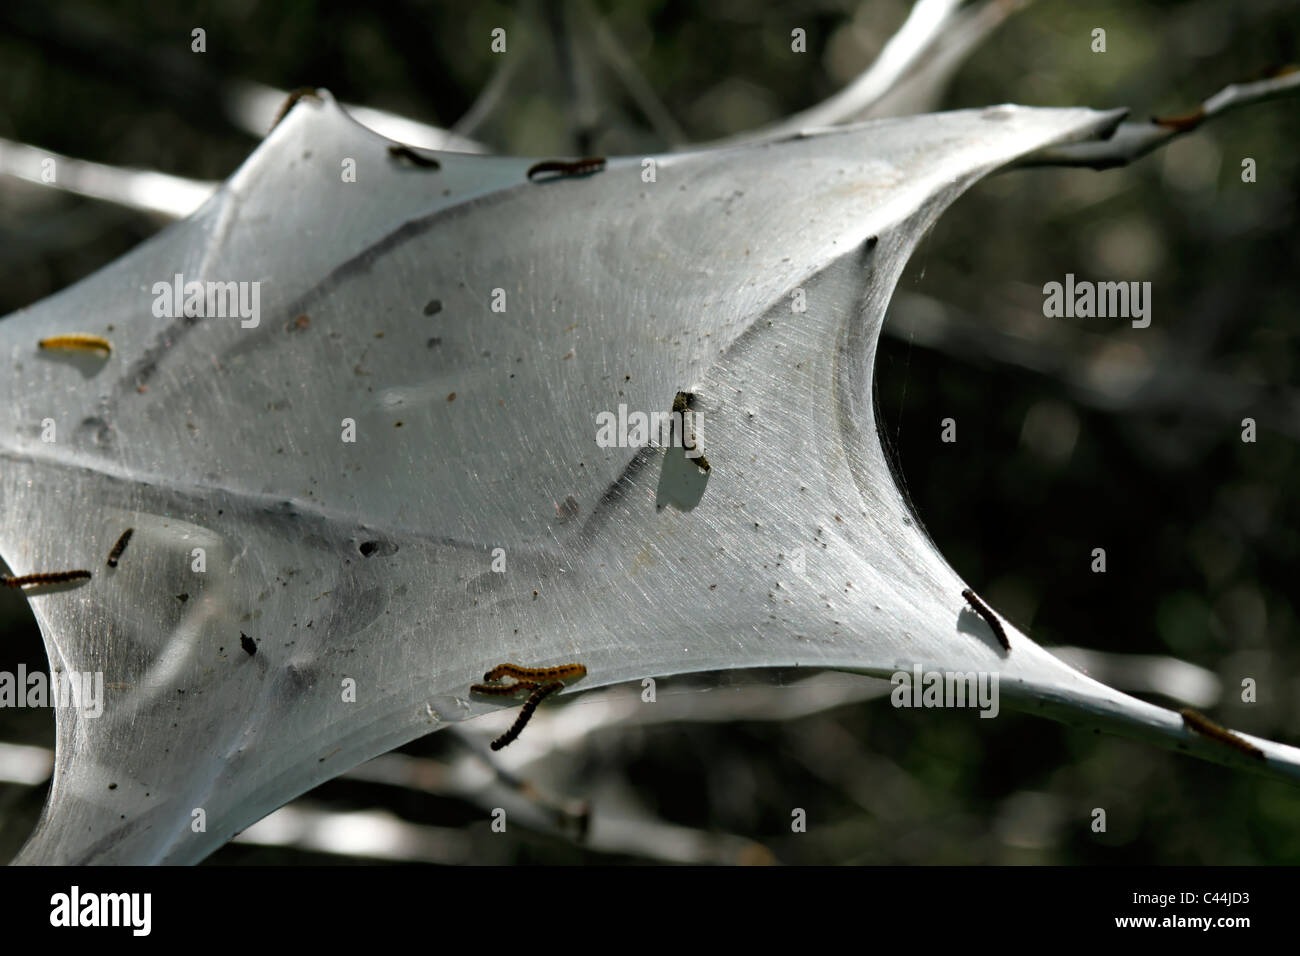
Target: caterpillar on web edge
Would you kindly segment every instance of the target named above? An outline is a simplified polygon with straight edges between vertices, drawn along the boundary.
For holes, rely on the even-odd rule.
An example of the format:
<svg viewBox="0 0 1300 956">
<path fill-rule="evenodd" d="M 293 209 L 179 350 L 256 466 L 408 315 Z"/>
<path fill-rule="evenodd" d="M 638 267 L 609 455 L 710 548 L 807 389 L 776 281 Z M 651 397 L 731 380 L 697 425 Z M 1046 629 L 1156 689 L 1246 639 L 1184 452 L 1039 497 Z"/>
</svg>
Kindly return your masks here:
<svg viewBox="0 0 1300 956">
<path fill-rule="evenodd" d="M 1216 724 L 1200 713 L 1189 708 L 1185 708 L 1179 711 L 1185 725 L 1195 732 L 1233 748 L 1247 755 L 1262 760 L 1267 758 L 1263 751 L 1227 729 Z"/>
<path fill-rule="evenodd" d="M 546 696 L 560 689 L 564 686 L 562 682 L 556 681 L 537 688 L 524 704 L 518 717 L 510 729 L 491 743 L 491 749 L 496 752 L 514 741 L 522 731 L 531 717 L 533 712 Z"/>
<path fill-rule="evenodd" d="M 968 603 L 987 623 L 1004 648 L 1009 651 L 1011 647 L 1002 624 L 993 611 L 970 589 L 963 589 L 962 595 Z"/>
<path fill-rule="evenodd" d="M 19 588 L 28 585 L 54 584 L 83 579 L 89 579 L 93 576 L 89 570 L 70 570 L 72 571 L 38 573 L 13 577 L 5 575 L 0 575 L 0 585 L 11 588 Z"/>
<path fill-rule="evenodd" d="M 586 666 L 579 664 L 569 664 L 546 668 L 528 668 L 510 663 L 506 663 L 494 667 L 485 674 L 483 679 L 487 682 L 499 681 L 503 677 L 512 677 L 518 680 L 538 681 L 542 682 L 556 680 L 564 681 L 577 679 L 586 675 L 587 671 Z"/>
</svg>

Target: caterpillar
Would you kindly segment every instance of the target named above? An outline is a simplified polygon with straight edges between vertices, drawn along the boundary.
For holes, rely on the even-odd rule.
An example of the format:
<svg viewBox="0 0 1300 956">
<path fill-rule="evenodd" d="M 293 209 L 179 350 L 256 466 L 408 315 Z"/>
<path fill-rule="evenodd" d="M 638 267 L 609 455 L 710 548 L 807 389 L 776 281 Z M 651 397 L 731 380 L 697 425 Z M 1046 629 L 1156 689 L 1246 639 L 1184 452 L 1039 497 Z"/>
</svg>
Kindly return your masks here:
<svg viewBox="0 0 1300 956">
<path fill-rule="evenodd" d="M 84 351 L 102 352 L 105 357 L 112 352 L 111 342 L 100 336 L 82 333 L 71 333 L 42 339 L 38 344 L 41 349 Z"/>
<path fill-rule="evenodd" d="M 491 743 L 491 750 L 496 751 L 508 745 L 518 737 L 528 722 L 537 706 L 550 694 L 562 688 L 564 684 L 558 680 L 536 688 L 523 706 L 518 717 L 511 728 Z"/>
<path fill-rule="evenodd" d="M 471 684 L 470 689 L 471 693 L 489 696 L 509 696 L 521 690 L 535 691 L 540 685 L 531 681 L 520 681 L 510 684 Z"/>
<path fill-rule="evenodd" d="M 1194 129 L 1206 119 L 1203 107 L 1199 107 L 1194 111 L 1185 115 L 1162 117 L 1152 116 L 1150 120 L 1153 124 L 1172 129 L 1176 132 L 1186 132 Z"/>
<path fill-rule="evenodd" d="M 1004 648 L 1009 652 L 1011 647 L 1002 624 L 995 614 L 970 588 L 962 590 L 962 595 L 970 605 L 987 623 Z"/>
<path fill-rule="evenodd" d="M 586 175 L 603 171 L 606 165 L 606 160 L 602 157 L 589 157 L 573 161 L 549 160 L 536 163 L 527 170 L 526 177 L 533 182 L 538 174 L 553 173 L 557 175 L 551 178 Z"/>
<path fill-rule="evenodd" d="M 509 663 L 505 663 L 497 666 L 488 671 L 483 678 L 485 682 L 496 682 L 506 675 L 520 681 L 534 681 L 539 682 L 575 680 L 585 676 L 587 672 L 586 666 L 579 664 L 569 664 L 546 668 L 529 668 Z"/>
<path fill-rule="evenodd" d="M 690 392 L 678 391 L 673 401 L 672 412 L 681 415 L 681 422 L 684 433 L 686 426 L 686 415 L 688 411 L 694 411 L 696 394 Z M 684 456 L 705 472 L 711 472 L 711 467 L 706 457 L 702 453 L 695 456 Z M 685 440 L 685 435 L 682 436 L 682 446 L 684 450 L 698 451 L 698 442 L 694 433 L 691 434 L 692 445 L 686 447 Z"/>
<path fill-rule="evenodd" d="M 395 144 L 388 147 L 389 156 L 399 159 L 403 159 L 418 167 L 436 170 L 441 168 L 440 162 L 434 158 L 421 155 L 406 145 Z"/>
<path fill-rule="evenodd" d="M 470 685 L 470 692 L 488 696 L 511 696 L 522 690 L 531 692 L 515 722 L 509 730 L 491 744 L 491 749 L 495 751 L 505 747 L 519 736 L 539 704 L 550 694 L 562 689 L 565 681 L 581 679 L 588 672 L 584 664 L 571 664 L 539 668 L 530 668 L 505 662 L 484 673 L 484 683 Z M 498 683 L 504 677 L 513 678 L 513 682 L 508 684 Z"/>
<path fill-rule="evenodd" d="M 302 87 L 292 90 L 279 109 L 268 133 L 275 129 L 299 100 L 309 97 L 318 101 L 322 100 L 316 89 L 311 87 Z"/>
<path fill-rule="evenodd" d="M 0 585 L 11 588 L 19 588 L 28 585 L 54 584 L 83 579 L 89 579 L 93 576 L 89 570 L 70 570 L 72 571 L 38 573 L 13 577 L 5 575 L 0 575 Z"/>
<path fill-rule="evenodd" d="M 1185 708 L 1178 711 L 1185 725 L 1195 732 L 1224 744 L 1257 759 L 1267 759 L 1263 751 L 1227 729 L 1216 724 L 1195 710 Z"/>
<path fill-rule="evenodd" d="M 120 536 L 110 552 L 107 561 L 107 566 L 111 568 L 117 568 L 118 561 L 125 549 L 133 533 L 134 528 L 128 528 Z"/>
</svg>

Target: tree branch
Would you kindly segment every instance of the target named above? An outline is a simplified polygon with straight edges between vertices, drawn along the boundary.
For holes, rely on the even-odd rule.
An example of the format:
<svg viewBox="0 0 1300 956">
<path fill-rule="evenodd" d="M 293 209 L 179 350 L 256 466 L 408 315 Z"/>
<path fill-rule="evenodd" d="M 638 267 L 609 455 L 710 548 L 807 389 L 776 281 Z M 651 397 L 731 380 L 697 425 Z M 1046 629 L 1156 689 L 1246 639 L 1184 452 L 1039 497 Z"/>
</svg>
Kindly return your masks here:
<svg viewBox="0 0 1300 956">
<path fill-rule="evenodd" d="M 1104 141 L 1083 142 L 1049 148 L 1024 158 L 1013 166 L 1078 166 L 1102 169 L 1126 165 L 1160 147 L 1174 138 L 1199 128 L 1205 121 L 1242 106 L 1300 93 L 1300 70 L 1293 66 L 1287 66 L 1266 79 L 1254 82 L 1230 85 L 1189 113 L 1172 117 L 1154 117 L 1148 122 L 1130 122 L 1121 124 L 1110 138 Z"/>
</svg>

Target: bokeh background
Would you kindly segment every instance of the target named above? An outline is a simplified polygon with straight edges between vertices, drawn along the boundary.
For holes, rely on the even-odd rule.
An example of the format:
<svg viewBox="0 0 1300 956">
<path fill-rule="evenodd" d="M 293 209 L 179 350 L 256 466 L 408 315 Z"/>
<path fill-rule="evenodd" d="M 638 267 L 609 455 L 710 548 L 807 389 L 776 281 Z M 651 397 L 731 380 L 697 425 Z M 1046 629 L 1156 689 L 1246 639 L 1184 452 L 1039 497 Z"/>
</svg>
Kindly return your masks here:
<svg viewBox="0 0 1300 956">
<path fill-rule="evenodd" d="M 1046 646 L 1071 647 L 1094 675 L 1165 705 L 1190 695 L 1225 725 L 1300 744 L 1300 635 L 1296 604 L 1300 525 L 1297 186 L 1300 182 L 1300 111 L 1292 98 L 1230 114 L 1125 169 L 1022 169 L 985 180 L 955 205 L 925 239 L 897 292 L 877 366 L 878 401 L 900 473 L 920 518 L 948 560 L 989 602 Z M 1010 711 L 990 722 L 969 711 L 894 711 L 869 679 L 738 673 L 673 688 L 652 722 L 636 716 L 635 688 L 556 707 L 529 735 L 566 741 L 511 773 L 492 770 L 474 733 L 439 732 L 304 796 L 278 826 L 221 849 L 208 863 L 660 862 L 1154 864 L 1300 863 L 1300 789 Z M 910 9 L 896 0 L 791 0 L 777 4 L 640 1 L 528 3 L 233 3 L 80 2 L 0 5 L 0 138 L 88 160 L 206 180 L 224 180 L 259 142 L 232 107 L 238 83 L 327 87 L 340 99 L 468 133 L 499 151 L 538 156 L 637 153 L 738 133 L 807 107 L 838 90 L 870 63 Z M 944 109 L 996 104 L 1130 106 L 1136 116 L 1182 113 L 1226 85 L 1296 61 L 1300 4 L 1278 0 L 1162 2 L 1040 0 L 1016 11 L 968 58 L 939 101 Z M 166 225 L 164 217 L 0 176 L 0 316 L 39 300 L 102 267 Z M 0 708 L 0 860 L 14 855 L 46 798 L 53 712 Z M 1156 310 L 1149 330 L 1105 319 L 1044 319 L 1041 286 L 1065 276 L 1152 282 Z M 44 648 L 23 597 L 0 593 L 0 670 L 45 666 Z M 492 834 L 485 814 L 504 790 L 538 809 L 535 823 Z M 511 67 L 489 51 L 489 31 L 508 29 Z M 1106 548 L 1108 573 L 1089 572 L 1092 548 Z M 940 442 L 940 419 L 957 419 L 958 442 Z M 1107 29 L 1107 53 L 1090 52 L 1090 30 Z M 808 53 L 790 52 L 792 28 L 807 30 Z M 1258 182 L 1241 183 L 1241 158 L 1257 160 Z M 1107 809 L 1108 832 L 1091 832 L 1091 808 Z M 1258 420 L 1258 442 L 1241 442 L 1241 419 Z M 1258 682 L 1257 703 L 1239 701 L 1242 678 Z M 207 53 L 189 52 L 194 27 L 207 30 Z M 790 832 L 794 807 L 808 812 L 808 833 Z M 589 806 L 591 840 L 573 838 Z"/>
</svg>

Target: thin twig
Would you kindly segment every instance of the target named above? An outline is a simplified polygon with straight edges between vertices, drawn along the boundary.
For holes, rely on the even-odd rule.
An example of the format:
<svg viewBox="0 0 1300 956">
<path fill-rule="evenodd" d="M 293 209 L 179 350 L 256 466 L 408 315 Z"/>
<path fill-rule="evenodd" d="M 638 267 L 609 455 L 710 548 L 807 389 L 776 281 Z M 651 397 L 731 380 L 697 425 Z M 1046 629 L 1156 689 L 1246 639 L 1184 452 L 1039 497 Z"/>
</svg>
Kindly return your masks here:
<svg viewBox="0 0 1300 956">
<path fill-rule="evenodd" d="M 971 54 L 992 32 L 1014 13 L 1027 7 L 1034 0 L 994 0 L 984 3 L 977 3 L 959 10 L 948 27 L 936 35 L 932 43 L 895 82 L 891 88 L 865 107 L 843 121 L 848 122 L 929 112 L 937 107 L 944 91 L 952 77 Z"/>
<path fill-rule="evenodd" d="M 458 136 L 469 137 L 482 125 L 505 99 L 506 94 L 516 73 L 518 65 L 524 57 L 524 53 L 513 51 L 500 56 L 498 67 L 465 114 L 452 126 L 450 132 Z"/>
<path fill-rule="evenodd" d="M 597 54 L 611 68 L 652 128 L 672 148 L 687 142 L 687 135 L 640 71 L 607 22 L 587 0 L 583 0 L 582 7 L 585 21 L 591 24 L 595 37 Z"/>
<path fill-rule="evenodd" d="M 1147 122 L 1128 122 L 1120 124 L 1108 140 L 1084 142 L 1052 147 L 1032 154 L 1020 160 L 1014 166 L 1078 166 L 1102 169 L 1127 165 L 1177 137 L 1200 127 L 1205 121 L 1242 106 L 1278 98 L 1300 94 L 1300 71 L 1290 66 L 1269 78 L 1255 82 L 1230 85 L 1208 99 L 1197 109 L 1176 117 L 1159 117 Z"/>
<path fill-rule="evenodd" d="M 26 144 L 0 139 L 0 175 L 6 175 L 75 194 L 108 201 L 124 207 L 175 218 L 183 218 L 196 210 L 219 187 L 217 183 L 199 181 L 157 172 L 121 168 L 74 158 Z M 51 168 L 54 172 L 54 181 L 49 181 L 46 172 Z"/>
<path fill-rule="evenodd" d="M 917 0 L 905 22 L 887 43 L 875 61 L 844 89 L 819 104 L 764 127 L 697 148 L 779 139 L 805 131 L 844 123 L 864 114 L 877 102 L 893 91 L 940 43 L 941 38 L 958 22 L 972 23 L 970 12 L 961 10 L 966 0 Z M 984 0 L 1003 4 L 1006 0 Z"/>
</svg>

